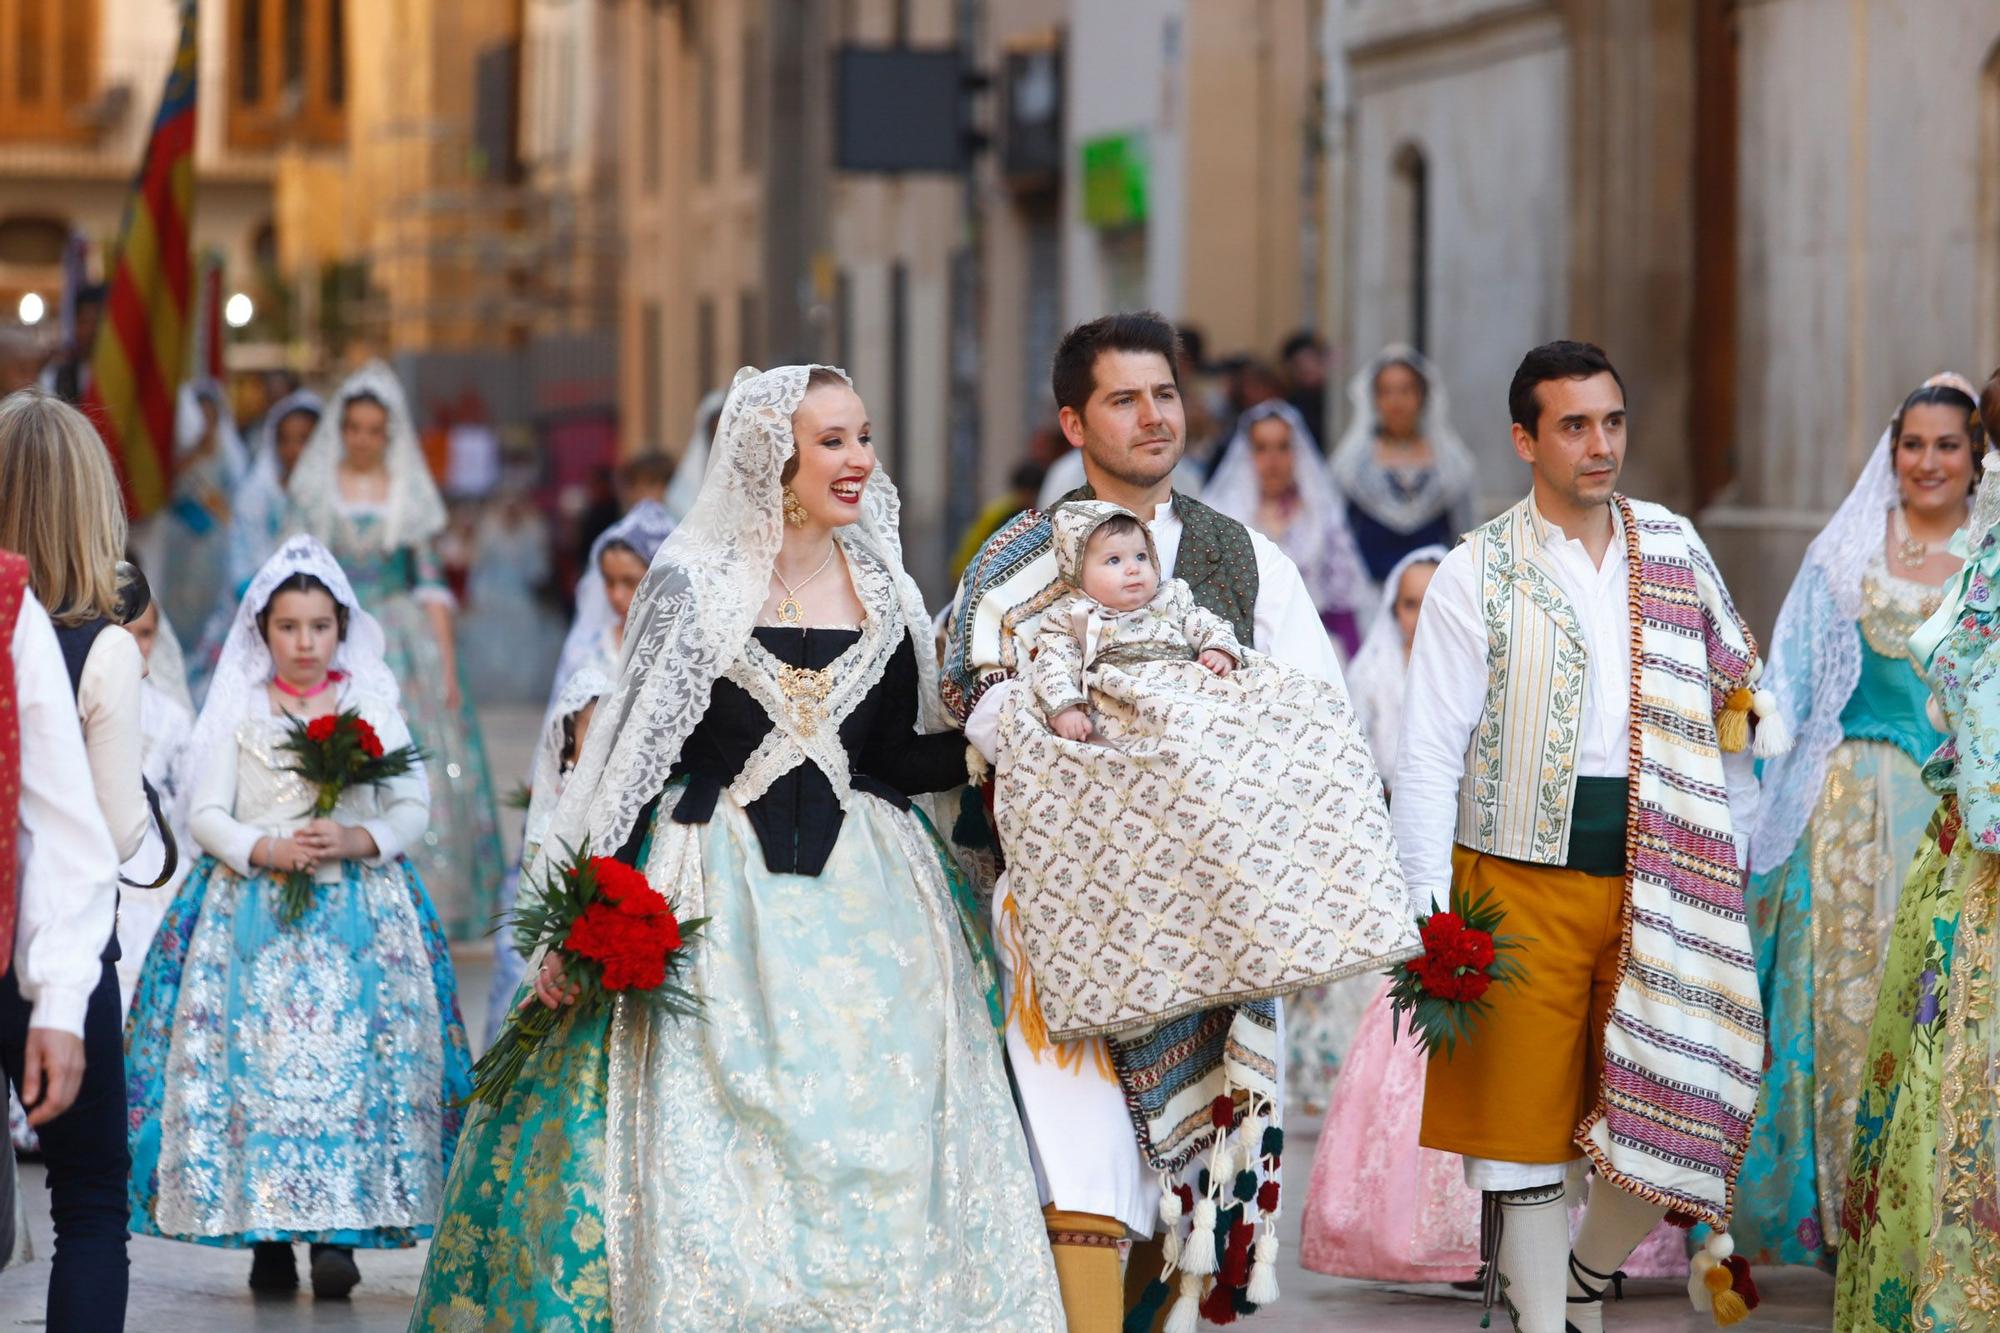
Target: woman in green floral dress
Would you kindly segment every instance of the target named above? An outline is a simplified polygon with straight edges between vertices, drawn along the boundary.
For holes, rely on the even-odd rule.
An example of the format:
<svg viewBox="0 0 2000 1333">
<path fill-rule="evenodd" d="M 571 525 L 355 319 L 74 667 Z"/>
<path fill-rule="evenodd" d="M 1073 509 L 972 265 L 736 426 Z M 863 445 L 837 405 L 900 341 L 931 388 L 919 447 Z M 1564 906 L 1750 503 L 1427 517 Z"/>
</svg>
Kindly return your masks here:
<svg viewBox="0 0 2000 1333">
<path fill-rule="evenodd" d="M 1924 769 L 1925 781 L 1944 798 L 1906 880 L 1892 934 L 1866 1058 L 1843 1208 L 1835 1323 L 1836 1329 L 1960 1333 L 2000 1328 L 2000 1181 L 1995 1172 L 1995 910 L 2000 907 L 2000 653 L 1992 652 L 2000 627 L 2000 475 L 1990 452 L 1968 539 L 1971 559 L 1945 590 L 1944 606 L 1911 640 L 1912 659 L 1924 662 L 1950 737 Z"/>
</svg>

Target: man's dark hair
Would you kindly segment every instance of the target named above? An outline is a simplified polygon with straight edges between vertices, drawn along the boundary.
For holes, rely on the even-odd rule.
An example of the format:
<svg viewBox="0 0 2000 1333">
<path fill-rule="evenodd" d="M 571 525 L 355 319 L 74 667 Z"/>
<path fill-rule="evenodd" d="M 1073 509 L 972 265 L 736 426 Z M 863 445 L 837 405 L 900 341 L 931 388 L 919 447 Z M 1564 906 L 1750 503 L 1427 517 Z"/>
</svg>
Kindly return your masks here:
<svg viewBox="0 0 2000 1333">
<path fill-rule="evenodd" d="M 1533 436 L 1537 433 L 1541 408 L 1537 393 L 1538 385 L 1549 381 L 1586 379 L 1602 373 L 1609 373 L 1618 385 L 1622 396 L 1625 391 L 1623 380 L 1602 349 L 1591 343 L 1569 340 L 1557 340 L 1537 346 L 1525 356 L 1514 375 L 1507 395 L 1511 420 Z"/>
<path fill-rule="evenodd" d="M 1176 328 L 1155 311 L 1115 313 L 1074 327 L 1063 336 L 1053 357 L 1052 388 L 1057 405 L 1082 413 L 1095 388 L 1094 365 L 1101 352 L 1152 352 L 1163 356 L 1178 388 L 1180 346 Z"/>
<path fill-rule="evenodd" d="M 1178 326 L 1181 354 L 1188 364 L 1196 369 L 1205 371 L 1207 366 L 1206 349 L 1206 339 L 1202 329 L 1192 324 L 1184 323 Z"/>
<path fill-rule="evenodd" d="M 1285 339 L 1281 347 L 1280 360 L 1287 361 L 1299 351 L 1320 348 L 1320 339 L 1309 330 L 1300 330 Z"/>
</svg>

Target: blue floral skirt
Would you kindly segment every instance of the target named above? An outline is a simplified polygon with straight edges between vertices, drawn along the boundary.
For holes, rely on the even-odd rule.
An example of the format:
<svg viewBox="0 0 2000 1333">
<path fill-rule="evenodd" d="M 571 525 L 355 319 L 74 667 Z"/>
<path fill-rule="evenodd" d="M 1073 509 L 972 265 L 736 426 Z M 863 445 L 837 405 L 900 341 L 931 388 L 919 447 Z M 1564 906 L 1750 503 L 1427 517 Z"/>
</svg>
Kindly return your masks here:
<svg viewBox="0 0 2000 1333">
<path fill-rule="evenodd" d="M 293 927 L 277 920 L 281 881 L 263 871 L 245 879 L 206 855 L 196 865 L 163 920 L 141 975 L 127 1028 L 128 1125 L 133 1167 L 128 1188 L 133 1232 L 226 1247 L 276 1240 L 386 1248 L 411 1246 L 432 1231 L 470 1086 L 470 1056 L 444 932 L 414 867 L 401 858 L 385 867 L 343 862 L 339 882 L 320 885 L 317 904 Z"/>
</svg>

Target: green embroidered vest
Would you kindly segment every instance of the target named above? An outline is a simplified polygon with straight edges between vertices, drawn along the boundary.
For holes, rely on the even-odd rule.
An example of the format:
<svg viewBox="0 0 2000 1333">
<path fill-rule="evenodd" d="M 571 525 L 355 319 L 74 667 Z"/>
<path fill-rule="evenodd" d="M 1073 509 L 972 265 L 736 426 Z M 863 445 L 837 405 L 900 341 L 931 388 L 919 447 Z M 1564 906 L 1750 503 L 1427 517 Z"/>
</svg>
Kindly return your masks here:
<svg viewBox="0 0 2000 1333">
<path fill-rule="evenodd" d="M 1249 531 L 1242 523 L 1224 515 L 1176 491 L 1172 502 L 1184 528 L 1172 575 L 1188 584 L 1196 604 L 1228 622 L 1240 643 L 1254 645 L 1254 610 L 1259 590 L 1259 578 L 1254 548 Z M 1096 498 L 1091 487 L 1087 485 L 1066 494 L 1057 503 Z"/>
<path fill-rule="evenodd" d="M 1571 602 L 1538 563 L 1544 522 L 1527 499 L 1469 535 L 1487 635 L 1487 688 L 1481 715 L 1471 738 L 1458 794 L 1457 842 L 1473 850 L 1522 862 L 1558 866 L 1567 862 L 1577 788 L 1576 760 L 1589 658 L 1586 638 Z"/>
</svg>

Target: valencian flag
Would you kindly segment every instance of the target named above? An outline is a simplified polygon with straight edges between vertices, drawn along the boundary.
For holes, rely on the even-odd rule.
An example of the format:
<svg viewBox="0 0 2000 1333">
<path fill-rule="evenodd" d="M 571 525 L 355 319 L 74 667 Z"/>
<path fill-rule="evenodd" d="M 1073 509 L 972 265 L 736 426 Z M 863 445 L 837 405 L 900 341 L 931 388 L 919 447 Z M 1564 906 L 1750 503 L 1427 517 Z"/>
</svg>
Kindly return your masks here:
<svg viewBox="0 0 2000 1333">
<path fill-rule="evenodd" d="M 107 281 L 105 310 L 91 355 L 91 378 L 82 404 L 110 449 L 131 518 L 143 518 L 164 506 L 170 493 L 176 396 L 185 364 L 193 291 L 191 256 L 197 56 L 195 0 L 182 0 L 180 40 L 143 160 L 121 223 L 113 269 Z"/>
</svg>

